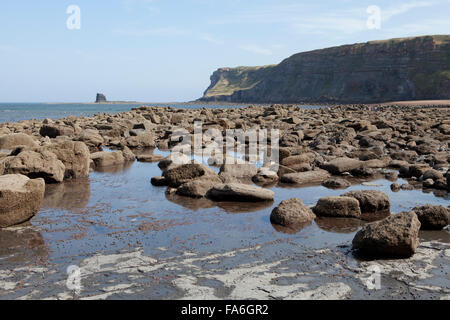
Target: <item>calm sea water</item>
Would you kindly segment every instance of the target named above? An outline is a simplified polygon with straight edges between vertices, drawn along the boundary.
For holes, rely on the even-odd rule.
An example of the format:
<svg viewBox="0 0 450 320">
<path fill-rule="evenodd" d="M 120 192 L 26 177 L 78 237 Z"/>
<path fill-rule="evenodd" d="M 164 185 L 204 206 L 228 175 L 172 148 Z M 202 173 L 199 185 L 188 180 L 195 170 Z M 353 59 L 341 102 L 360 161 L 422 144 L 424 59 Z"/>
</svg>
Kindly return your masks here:
<svg viewBox="0 0 450 320">
<path fill-rule="evenodd" d="M 111 104 L 83 104 L 67 103 L 63 104 L 35 103 L 0 103 L 0 122 L 9 122 L 34 119 L 43 119 L 47 118 L 56 119 L 64 118 L 70 116 L 91 116 L 98 113 L 108 113 L 112 114 L 131 110 L 131 108 L 143 105 L 143 103 Z M 243 107 L 247 105 L 226 105 L 182 104 L 153 104 L 146 104 L 144 105 L 161 106 L 169 106 L 175 108 L 189 108 L 194 109 L 206 107 L 209 108 L 234 108 Z M 301 106 L 305 108 L 319 108 L 319 106 Z"/>
</svg>

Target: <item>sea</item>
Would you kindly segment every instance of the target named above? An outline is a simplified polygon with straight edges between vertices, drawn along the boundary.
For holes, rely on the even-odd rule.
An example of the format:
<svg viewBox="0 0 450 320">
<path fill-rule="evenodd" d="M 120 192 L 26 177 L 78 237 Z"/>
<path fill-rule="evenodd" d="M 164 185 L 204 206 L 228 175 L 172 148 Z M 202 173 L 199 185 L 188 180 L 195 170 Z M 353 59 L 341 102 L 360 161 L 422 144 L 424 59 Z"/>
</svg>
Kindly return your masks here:
<svg viewBox="0 0 450 320">
<path fill-rule="evenodd" d="M 128 111 L 135 107 L 143 105 L 160 106 L 168 106 L 174 108 L 187 108 L 191 109 L 208 108 L 237 108 L 249 106 L 245 104 L 241 105 L 233 104 L 220 104 L 182 103 L 140 103 L 106 104 L 80 103 L 0 103 L 0 123 L 36 119 L 46 119 L 44 118 L 57 119 L 64 118 L 70 116 L 91 116 L 100 113 L 106 113 L 111 114 Z M 322 106 L 305 105 L 300 107 L 310 109 L 319 108 Z"/>
</svg>

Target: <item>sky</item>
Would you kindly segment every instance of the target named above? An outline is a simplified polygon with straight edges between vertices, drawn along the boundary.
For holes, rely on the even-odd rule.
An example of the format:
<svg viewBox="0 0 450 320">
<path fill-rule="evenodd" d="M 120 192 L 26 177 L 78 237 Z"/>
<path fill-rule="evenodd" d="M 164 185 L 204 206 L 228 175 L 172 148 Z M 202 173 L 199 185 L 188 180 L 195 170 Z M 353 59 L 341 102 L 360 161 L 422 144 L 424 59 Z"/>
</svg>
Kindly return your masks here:
<svg viewBox="0 0 450 320">
<path fill-rule="evenodd" d="M 201 97 L 210 82 L 209 77 L 216 68 L 276 64 L 296 53 L 339 45 L 392 38 L 433 34 L 450 34 L 450 0 L 375 1 L 348 1 L 236 0 L 56 0 L 17 0 L 0 2 L 0 102 L 92 102 L 97 92 L 104 93 L 109 100 L 152 102 L 173 102 L 190 101 Z M 74 11 L 66 12 L 72 4 L 79 8 L 79 15 Z"/>
</svg>

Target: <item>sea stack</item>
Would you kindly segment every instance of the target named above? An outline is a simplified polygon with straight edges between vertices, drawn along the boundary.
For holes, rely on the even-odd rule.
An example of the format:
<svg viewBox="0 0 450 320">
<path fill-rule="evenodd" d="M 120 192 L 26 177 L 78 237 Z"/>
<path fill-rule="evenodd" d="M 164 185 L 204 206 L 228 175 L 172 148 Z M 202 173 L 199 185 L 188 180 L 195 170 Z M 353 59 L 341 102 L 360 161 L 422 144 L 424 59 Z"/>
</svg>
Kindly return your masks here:
<svg viewBox="0 0 450 320">
<path fill-rule="evenodd" d="M 101 93 L 97 93 L 96 98 L 96 103 L 102 103 L 107 102 L 105 95 Z"/>
</svg>

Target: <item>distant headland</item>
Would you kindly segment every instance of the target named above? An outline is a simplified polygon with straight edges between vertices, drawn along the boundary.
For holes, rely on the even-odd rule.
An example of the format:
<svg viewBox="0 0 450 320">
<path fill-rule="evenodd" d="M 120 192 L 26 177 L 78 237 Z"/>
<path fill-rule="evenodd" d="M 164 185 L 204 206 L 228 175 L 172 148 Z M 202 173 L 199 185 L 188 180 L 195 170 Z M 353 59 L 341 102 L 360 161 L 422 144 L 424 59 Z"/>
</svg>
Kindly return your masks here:
<svg viewBox="0 0 450 320">
<path fill-rule="evenodd" d="M 97 93 L 95 103 L 100 104 L 121 104 L 134 103 L 138 103 L 140 102 L 134 101 L 108 101 L 103 93 Z"/>
</svg>

